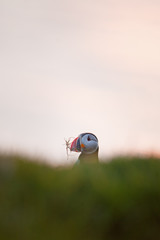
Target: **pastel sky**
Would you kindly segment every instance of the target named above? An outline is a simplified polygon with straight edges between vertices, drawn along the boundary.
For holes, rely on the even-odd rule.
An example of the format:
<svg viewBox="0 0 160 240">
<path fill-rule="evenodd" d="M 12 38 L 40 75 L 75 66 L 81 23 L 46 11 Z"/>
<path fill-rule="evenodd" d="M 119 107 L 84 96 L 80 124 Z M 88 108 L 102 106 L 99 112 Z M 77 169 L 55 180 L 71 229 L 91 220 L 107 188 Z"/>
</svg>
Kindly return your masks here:
<svg viewBox="0 0 160 240">
<path fill-rule="evenodd" d="M 20 151 L 46 157 L 52 162 L 61 163 L 67 161 L 64 143 L 64 138 L 76 137 L 81 133 L 87 131 L 93 132 L 99 139 L 101 157 L 121 153 L 147 153 L 160 151 L 160 0 L 137 0 L 133 1 L 121 0 L 83 0 L 79 1 L 65 0 L 0 0 L 0 63 L 1 67 L 0 76 L 0 148 L 12 151 Z M 77 159 L 77 153 L 73 158 Z"/>
</svg>

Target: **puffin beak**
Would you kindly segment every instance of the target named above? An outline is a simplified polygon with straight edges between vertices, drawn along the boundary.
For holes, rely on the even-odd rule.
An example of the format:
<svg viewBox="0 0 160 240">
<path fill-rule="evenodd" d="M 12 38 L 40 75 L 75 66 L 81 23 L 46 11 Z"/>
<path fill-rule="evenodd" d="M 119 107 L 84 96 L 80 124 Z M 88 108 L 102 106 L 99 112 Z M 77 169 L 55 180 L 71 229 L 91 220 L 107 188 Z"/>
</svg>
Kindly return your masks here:
<svg viewBox="0 0 160 240">
<path fill-rule="evenodd" d="M 81 148 L 85 148 L 85 145 L 83 144 L 81 144 Z"/>
<path fill-rule="evenodd" d="M 77 148 L 77 142 L 78 138 L 79 137 L 75 138 L 71 144 L 70 149 L 70 151 L 73 151 L 78 152 L 79 150 Z"/>
</svg>

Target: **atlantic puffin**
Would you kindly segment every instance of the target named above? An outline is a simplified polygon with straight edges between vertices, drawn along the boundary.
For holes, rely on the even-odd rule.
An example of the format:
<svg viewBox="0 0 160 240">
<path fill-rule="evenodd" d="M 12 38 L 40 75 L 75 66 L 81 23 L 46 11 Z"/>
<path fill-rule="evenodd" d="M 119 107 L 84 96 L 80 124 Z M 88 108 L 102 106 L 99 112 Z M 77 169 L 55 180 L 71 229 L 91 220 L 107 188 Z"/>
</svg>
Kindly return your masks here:
<svg viewBox="0 0 160 240">
<path fill-rule="evenodd" d="M 76 164 L 83 163 L 96 163 L 99 161 L 98 158 L 98 153 L 99 149 L 98 140 L 96 136 L 94 134 L 90 133 L 86 132 L 88 133 L 83 133 L 78 136 L 78 137 L 73 140 L 70 146 L 70 151 L 81 152 L 77 161 Z"/>
</svg>

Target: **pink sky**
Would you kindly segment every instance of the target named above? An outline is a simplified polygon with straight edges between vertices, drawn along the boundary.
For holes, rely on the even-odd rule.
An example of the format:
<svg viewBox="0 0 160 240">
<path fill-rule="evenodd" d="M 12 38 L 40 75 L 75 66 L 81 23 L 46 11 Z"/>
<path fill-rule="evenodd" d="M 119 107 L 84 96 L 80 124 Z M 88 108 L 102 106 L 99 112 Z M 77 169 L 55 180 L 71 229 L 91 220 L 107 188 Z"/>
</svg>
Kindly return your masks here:
<svg viewBox="0 0 160 240">
<path fill-rule="evenodd" d="M 45 156 L 51 159 L 51 161 L 60 163 L 66 161 L 64 138 L 75 137 L 81 132 L 90 131 L 97 135 L 100 143 L 100 157 L 119 153 L 132 152 L 138 153 L 145 152 L 159 152 L 160 146 L 160 36 L 160 2 L 155 0 L 149 1 L 95 1 L 84 0 L 80 1 L 62 0 L 57 1 L 43 0 L 13 1 L 12 0 L 0 1 L 0 27 L 1 31 L 0 46 L 0 61 L 2 68 L 0 75 L 1 82 L 0 94 L 1 98 L 0 105 L 0 145 L 1 149 L 17 150 Z M 73 158 L 78 158 L 75 154 Z"/>
</svg>

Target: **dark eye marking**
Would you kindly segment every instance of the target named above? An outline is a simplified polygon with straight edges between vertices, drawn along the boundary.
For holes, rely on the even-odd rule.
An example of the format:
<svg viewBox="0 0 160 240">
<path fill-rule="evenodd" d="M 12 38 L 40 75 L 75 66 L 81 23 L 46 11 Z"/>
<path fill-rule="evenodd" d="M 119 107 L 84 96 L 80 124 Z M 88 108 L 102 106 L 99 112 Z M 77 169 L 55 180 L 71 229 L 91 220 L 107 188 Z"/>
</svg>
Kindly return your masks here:
<svg viewBox="0 0 160 240">
<path fill-rule="evenodd" d="M 87 139 L 89 141 L 91 141 L 91 139 L 89 135 Z"/>
</svg>

